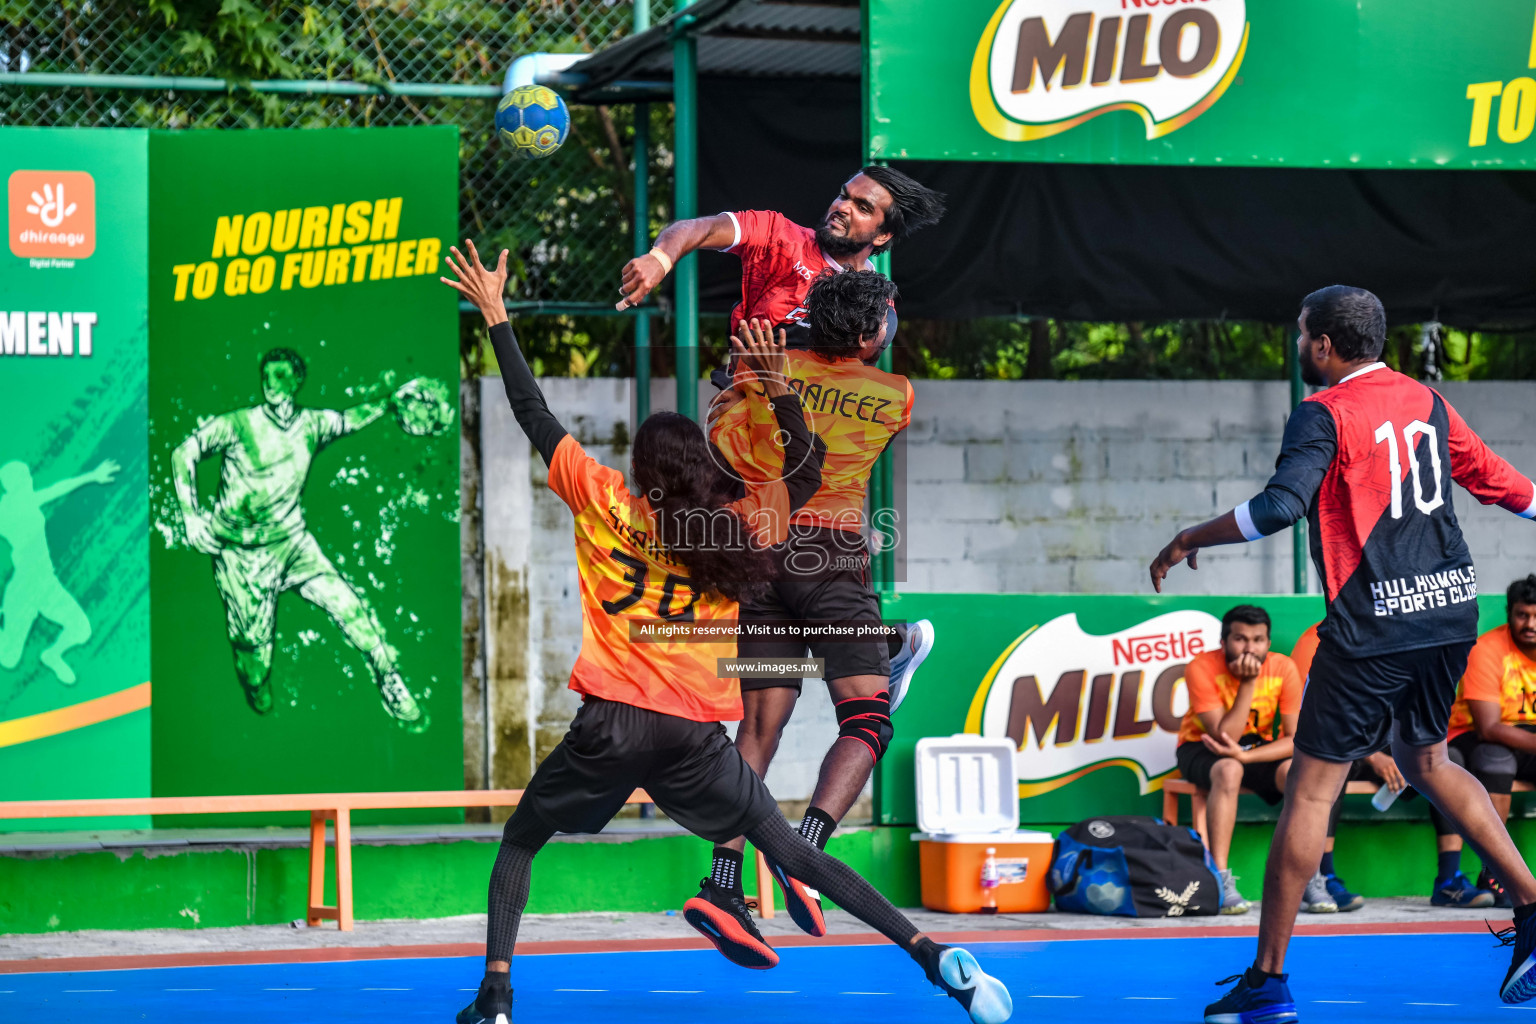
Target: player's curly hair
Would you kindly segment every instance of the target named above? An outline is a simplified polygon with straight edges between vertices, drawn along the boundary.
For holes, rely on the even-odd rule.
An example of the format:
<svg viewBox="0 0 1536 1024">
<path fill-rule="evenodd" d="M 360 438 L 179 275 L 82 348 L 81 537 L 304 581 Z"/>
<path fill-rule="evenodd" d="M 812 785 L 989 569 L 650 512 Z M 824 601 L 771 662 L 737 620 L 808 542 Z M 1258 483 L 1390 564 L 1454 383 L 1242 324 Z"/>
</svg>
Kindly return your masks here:
<svg viewBox="0 0 1536 1024">
<path fill-rule="evenodd" d="M 882 230 L 890 232 L 893 237 L 888 243 L 873 249 L 876 254 L 887 250 L 896 242 L 923 228 L 937 223 L 946 211 L 945 195 L 923 185 L 904 173 L 888 166 L 872 165 L 861 168 L 860 172 L 883 187 L 892 196 L 892 203 L 886 212 Z"/>
<path fill-rule="evenodd" d="M 809 328 L 812 350 L 830 358 L 843 358 L 858 355 L 864 341 L 877 335 L 897 294 L 896 285 L 875 270 L 823 274 L 813 282 L 808 293 L 806 322 Z"/>
<path fill-rule="evenodd" d="M 1507 613 L 1512 612 L 1516 604 L 1536 605 L 1536 574 L 1532 574 L 1522 579 L 1518 579 L 1511 583 L 1507 590 Z"/>
<path fill-rule="evenodd" d="M 664 548 L 685 567 L 696 594 L 713 593 L 738 601 L 764 593 L 774 571 L 770 553 L 756 544 L 744 519 L 725 507 L 730 501 L 702 430 L 691 419 L 674 412 L 659 412 L 647 418 L 635 434 L 632 457 L 632 478 L 655 512 L 658 539 Z M 670 610 L 674 615 L 684 610 L 680 604 Z"/>
<path fill-rule="evenodd" d="M 304 359 L 294 350 L 284 347 L 279 347 L 270 350 L 263 355 L 260 361 L 258 372 L 262 379 L 265 380 L 265 368 L 270 364 L 281 362 L 288 363 L 292 368 L 299 385 L 303 384 L 307 375 L 307 369 Z"/>
<path fill-rule="evenodd" d="M 1351 362 L 1362 359 L 1379 357 L 1384 347 L 1386 338 L 1386 317 L 1383 305 L 1372 292 L 1353 286 L 1334 285 L 1312 292 L 1302 301 L 1302 319 L 1308 335 L 1315 339 L 1327 334 L 1340 357 Z"/>
</svg>

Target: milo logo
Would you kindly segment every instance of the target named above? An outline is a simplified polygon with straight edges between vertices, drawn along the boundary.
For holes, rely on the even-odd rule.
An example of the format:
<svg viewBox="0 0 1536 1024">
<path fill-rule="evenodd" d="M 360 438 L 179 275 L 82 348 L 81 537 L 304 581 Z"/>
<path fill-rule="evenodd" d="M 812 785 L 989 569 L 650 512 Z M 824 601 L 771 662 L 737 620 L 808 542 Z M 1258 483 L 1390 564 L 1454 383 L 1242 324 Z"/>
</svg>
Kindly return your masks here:
<svg viewBox="0 0 1536 1024">
<path fill-rule="evenodd" d="M 1097 116 L 1114 111 L 1135 112 L 1144 120 L 1148 140 L 1164 136 L 1186 125 L 1213 106 L 1235 78 L 1248 43 L 1245 0 L 1004 0 L 988 23 L 975 52 L 970 79 L 971 104 L 980 124 L 992 135 L 1015 142 L 1042 139 L 1071 129 Z"/>
<path fill-rule="evenodd" d="M 1015 760 L 1021 798 L 1049 792 L 1103 768 L 1116 766 L 1133 771 L 1142 793 L 1152 792 L 1175 767 L 1176 738 L 1189 703 L 1183 675 L 1188 662 L 1201 652 L 1219 648 L 1220 621 L 1201 610 L 1171 611 L 1113 633 L 1099 634 L 1083 629 L 1074 613 L 1062 615 L 1026 632 L 998 658 L 982 684 L 979 713 L 966 727 L 987 737 L 1008 737 L 1018 750 Z"/>
</svg>

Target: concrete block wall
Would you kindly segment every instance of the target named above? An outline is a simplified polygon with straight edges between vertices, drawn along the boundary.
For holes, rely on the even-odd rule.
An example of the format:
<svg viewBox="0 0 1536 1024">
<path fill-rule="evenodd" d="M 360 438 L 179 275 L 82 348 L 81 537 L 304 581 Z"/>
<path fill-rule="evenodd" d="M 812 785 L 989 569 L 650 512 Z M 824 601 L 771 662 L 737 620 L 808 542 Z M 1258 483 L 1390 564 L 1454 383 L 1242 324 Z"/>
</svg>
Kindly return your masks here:
<svg viewBox="0 0 1536 1024">
<path fill-rule="evenodd" d="M 1041 382 L 921 381 L 899 465 L 906 577 L 898 588 L 916 592 L 1138 592 L 1147 587 L 1146 566 L 1177 529 L 1226 510 L 1260 490 L 1273 467 L 1289 406 L 1284 382 Z M 545 486 L 545 468 L 511 418 L 498 378 L 482 380 L 488 742 L 492 785 L 521 786 L 562 734 L 578 702 L 565 686 L 582 636 L 569 513 Z M 599 462 L 627 470 L 633 428 L 631 380 L 558 378 L 542 381 L 551 408 Z M 1536 390 L 1526 382 L 1446 384 L 1441 390 L 1474 429 L 1525 473 L 1536 475 Z M 1173 583 L 1178 593 L 1290 593 L 1293 549 L 1286 535 L 1202 554 L 1198 572 L 1183 570 Z M 1513 575 L 1536 570 L 1536 526 L 1456 491 L 1455 506 L 1488 589 L 1501 589 Z M 782 800 L 806 799 L 836 725 L 823 687 L 808 686 L 768 781 Z M 674 408 L 673 382 L 653 381 L 652 409 Z M 704 409 L 714 389 L 701 383 L 699 408 Z"/>
</svg>

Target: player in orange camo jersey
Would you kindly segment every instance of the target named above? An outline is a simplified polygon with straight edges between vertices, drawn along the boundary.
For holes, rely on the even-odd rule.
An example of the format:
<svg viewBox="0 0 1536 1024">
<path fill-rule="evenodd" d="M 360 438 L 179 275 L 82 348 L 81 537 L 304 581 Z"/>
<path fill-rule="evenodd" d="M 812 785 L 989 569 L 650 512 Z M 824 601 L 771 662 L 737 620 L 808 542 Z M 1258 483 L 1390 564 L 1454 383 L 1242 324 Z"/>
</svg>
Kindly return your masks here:
<svg viewBox="0 0 1536 1024">
<path fill-rule="evenodd" d="M 911 420 L 912 388 L 905 378 L 868 365 L 860 358 L 879 346 L 885 326 L 883 315 L 896 291 L 888 279 L 872 271 L 850 271 L 817 279 L 807 298 L 812 349 L 788 352 L 790 384 L 802 400 L 809 428 L 826 446 L 821 488 L 793 518 L 791 538 L 775 551 L 778 575 L 766 595 L 743 602 L 743 622 L 770 628 L 787 623 L 838 623 L 853 629 L 881 626 L 880 606 L 870 583 L 863 510 L 870 471 L 890 442 Z M 839 736 L 825 756 L 800 832 L 822 847 L 857 799 L 892 737 L 889 647 L 879 636 L 864 639 L 744 636 L 740 646 L 742 657 L 791 659 L 809 656 L 820 659 L 839 724 Z M 738 749 L 759 774 L 765 774 L 801 691 L 801 678 L 762 674 L 742 677 L 744 719 L 735 739 Z M 743 476 L 760 462 L 773 426 L 763 402 L 732 385 L 722 392 L 711 412 L 710 437 L 730 473 Z M 791 917 L 801 929 L 814 936 L 826 935 L 818 894 L 770 862 Z M 738 877 L 743 842 L 739 839 L 714 850 L 715 872 Z"/>
<path fill-rule="evenodd" d="M 984 973 L 969 952 L 933 942 L 858 875 L 791 831 L 762 781 L 737 752 L 721 723 L 741 717 L 738 680 L 720 675 L 718 662 L 735 656 L 734 627 L 740 601 L 763 587 L 774 566 L 767 546 L 786 535 L 789 517 L 820 487 L 820 464 L 796 396 L 786 383 L 782 334 L 775 343 L 766 324 L 744 324 L 732 348 L 755 379 L 749 387 L 772 406 L 782 450 L 775 475 L 746 477 L 744 497 L 730 501 L 699 426 L 675 413 L 657 413 L 641 424 L 634 437 L 631 470 L 638 494 L 627 488 L 622 473 L 595 462 L 551 414 L 517 344 L 504 307 L 507 253 L 488 271 L 469 241 L 467 259 L 455 246 L 447 262 L 458 280 L 441 279 L 477 305 L 486 319 L 514 416 L 549 467 L 548 483 L 572 511 L 583 614 L 583 642 L 569 683 L 584 699 L 567 735 L 541 763 L 507 825 L 490 880 L 486 971 L 474 1000 L 457 1015 L 458 1024 L 511 1024 L 510 967 L 520 918 L 528 900 L 533 857 L 556 832 L 597 832 L 640 786 L 670 818 L 716 843 L 743 833 L 768 857 L 823 888 L 846 909 L 908 951 L 932 981 L 966 1008 L 974 1024 L 1001 1024 L 1011 1015 L 1012 1001 L 1002 983 Z M 685 917 L 737 963 L 766 970 L 779 957 L 762 939 L 743 900 L 705 878 L 700 895 L 684 906 Z"/>
</svg>

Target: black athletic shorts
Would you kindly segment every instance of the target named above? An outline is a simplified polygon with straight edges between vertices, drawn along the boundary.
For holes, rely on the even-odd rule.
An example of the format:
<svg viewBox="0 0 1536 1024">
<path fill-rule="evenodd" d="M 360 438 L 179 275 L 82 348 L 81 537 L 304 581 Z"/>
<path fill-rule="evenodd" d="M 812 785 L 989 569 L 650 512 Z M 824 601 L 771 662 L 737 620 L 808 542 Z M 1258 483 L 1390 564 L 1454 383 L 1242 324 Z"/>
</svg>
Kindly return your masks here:
<svg viewBox="0 0 1536 1024">
<path fill-rule="evenodd" d="M 792 529 L 789 540 L 774 549 L 776 580 L 765 596 L 741 603 L 741 623 L 784 621 L 839 622 L 881 622 L 881 608 L 870 582 L 868 551 L 861 534 L 830 528 L 797 528 Z M 809 642 L 741 638 L 738 642 L 739 658 L 802 658 L 808 656 L 824 660 L 824 678 L 830 680 L 860 675 L 889 675 L 889 644 L 883 640 L 854 642 L 831 640 Z M 743 691 L 781 687 L 802 688 L 802 679 L 777 677 L 743 677 L 740 684 Z"/>
<path fill-rule="evenodd" d="M 1213 752 L 1202 742 L 1184 742 L 1176 748 L 1176 763 L 1182 778 L 1207 791 L 1211 788 L 1211 768 L 1224 757 Z M 1271 805 L 1279 804 L 1284 797 L 1276 782 L 1277 772 L 1284 759 L 1244 764 L 1242 787 L 1250 790 Z M 1244 746 L 1256 745 L 1260 737 L 1251 733 L 1240 742 Z"/>
<path fill-rule="evenodd" d="M 1465 641 L 1440 646 L 1354 659 L 1345 657 L 1325 638 L 1317 649 L 1306 686 L 1295 741 L 1296 748 L 1310 756 L 1337 763 L 1359 760 L 1389 743 L 1394 719 L 1404 741 L 1413 746 L 1431 746 L 1446 739 L 1450 712 L 1473 642 Z"/>
<path fill-rule="evenodd" d="M 587 696 L 561 743 L 542 761 L 519 804 L 535 811 L 549 826 L 566 833 L 598 833 L 621 808 L 636 788 L 644 788 L 663 812 L 694 834 L 716 843 L 724 843 L 748 831 L 779 810 L 764 783 L 742 759 L 720 722 L 702 723 L 625 704 Z"/>
</svg>

